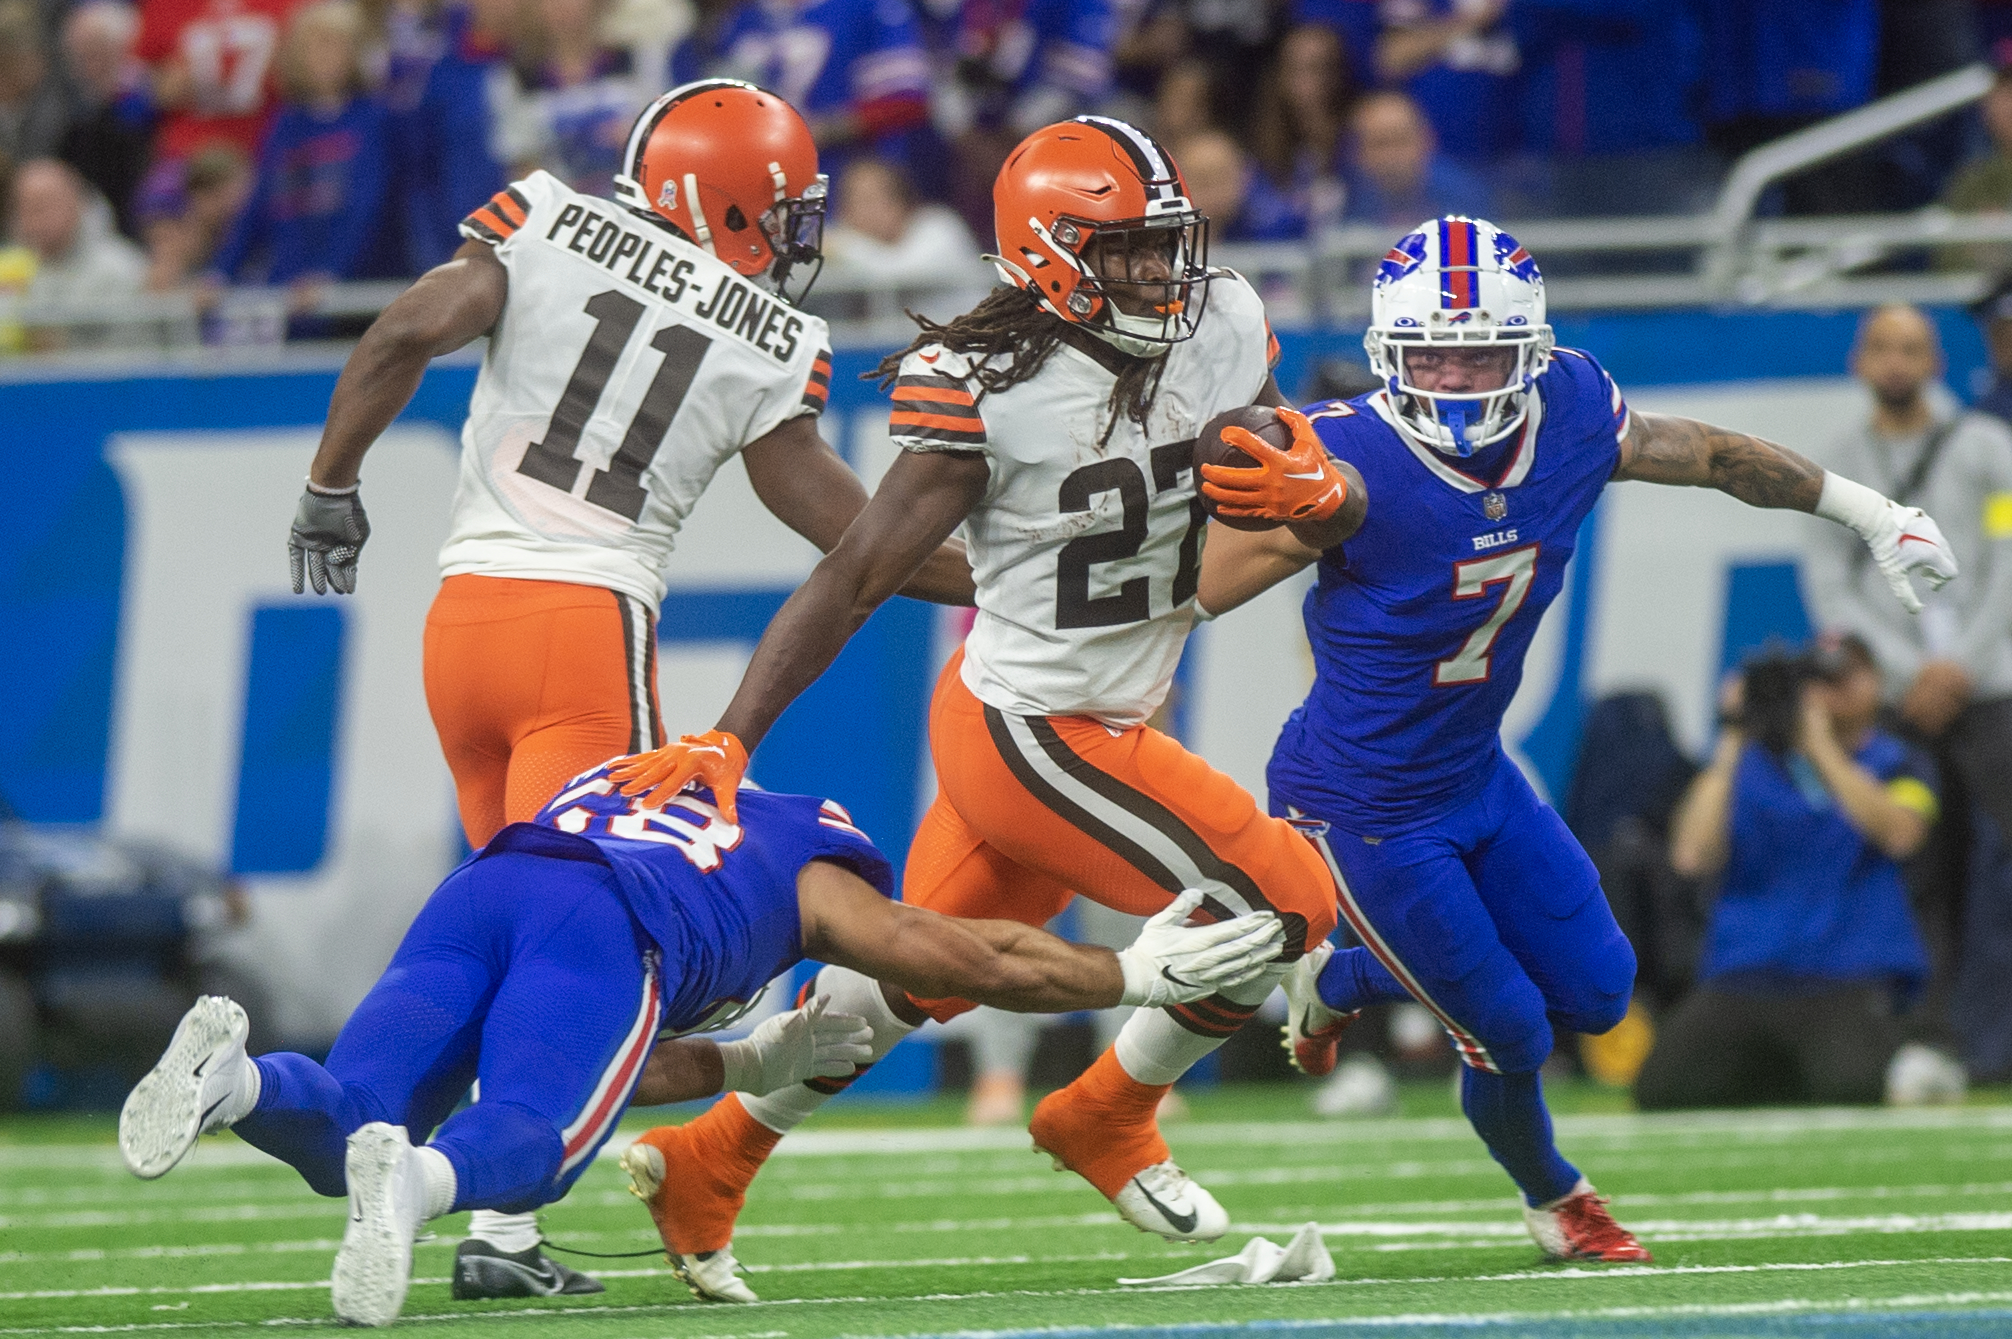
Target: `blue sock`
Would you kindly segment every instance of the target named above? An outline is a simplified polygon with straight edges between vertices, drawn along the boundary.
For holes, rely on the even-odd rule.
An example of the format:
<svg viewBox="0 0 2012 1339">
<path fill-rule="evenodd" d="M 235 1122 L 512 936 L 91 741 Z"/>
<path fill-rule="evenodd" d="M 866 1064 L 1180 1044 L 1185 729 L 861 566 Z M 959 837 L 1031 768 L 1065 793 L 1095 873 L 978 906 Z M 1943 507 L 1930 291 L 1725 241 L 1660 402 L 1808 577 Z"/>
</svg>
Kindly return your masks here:
<svg viewBox="0 0 2012 1339">
<path fill-rule="evenodd" d="M 1372 1004 L 1410 1000 L 1410 995 L 1382 963 L 1364 947 L 1337 949 L 1317 979 L 1317 989 L 1321 999 L 1329 1008 L 1345 1013 L 1354 1012 Z"/>
<path fill-rule="evenodd" d="M 1555 1146 L 1552 1123 L 1542 1095 L 1541 1076 L 1537 1073 L 1498 1074 L 1468 1067 L 1463 1070 L 1461 1089 L 1462 1107 L 1470 1123 L 1533 1207 L 1554 1201 L 1568 1194 L 1581 1177 L 1579 1171 L 1561 1157 Z"/>
</svg>

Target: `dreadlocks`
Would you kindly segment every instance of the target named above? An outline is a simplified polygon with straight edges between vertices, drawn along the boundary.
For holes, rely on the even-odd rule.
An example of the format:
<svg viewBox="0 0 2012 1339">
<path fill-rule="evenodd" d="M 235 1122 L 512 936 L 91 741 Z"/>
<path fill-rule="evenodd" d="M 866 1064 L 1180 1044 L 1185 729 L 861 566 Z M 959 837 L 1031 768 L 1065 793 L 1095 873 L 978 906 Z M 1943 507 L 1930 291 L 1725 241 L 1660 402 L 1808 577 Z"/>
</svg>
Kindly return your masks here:
<svg viewBox="0 0 2012 1339">
<path fill-rule="evenodd" d="M 970 311 L 943 324 L 909 311 L 921 331 L 908 346 L 885 357 L 873 371 L 861 375 L 884 389 L 898 377 L 900 365 L 908 355 L 928 346 L 940 346 L 951 352 L 977 355 L 979 361 L 971 376 L 983 394 L 1000 392 L 1033 378 L 1071 331 L 1064 321 L 1042 308 L 1032 296 L 1015 286 L 995 289 Z M 1135 358 L 1101 346 L 1091 354 L 1116 377 L 1107 406 L 1109 417 L 1098 441 L 1107 443 L 1121 416 L 1143 427 L 1167 359 Z M 993 366 L 993 358 L 1006 355 L 1004 366 Z"/>
</svg>

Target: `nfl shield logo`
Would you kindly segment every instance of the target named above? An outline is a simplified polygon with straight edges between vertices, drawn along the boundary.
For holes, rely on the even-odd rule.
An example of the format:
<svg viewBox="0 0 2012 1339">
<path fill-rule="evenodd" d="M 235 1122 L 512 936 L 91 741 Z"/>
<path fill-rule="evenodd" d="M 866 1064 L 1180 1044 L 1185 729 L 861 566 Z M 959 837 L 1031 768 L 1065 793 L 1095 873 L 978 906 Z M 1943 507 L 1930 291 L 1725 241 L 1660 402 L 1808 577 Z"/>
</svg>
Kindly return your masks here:
<svg viewBox="0 0 2012 1339">
<path fill-rule="evenodd" d="M 1499 492 L 1491 491 L 1485 495 L 1483 502 L 1484 514 L 1489 521 L 1499 521 L 1506 516 L 1507 509 L 1506 498 Z"/>
</svg>

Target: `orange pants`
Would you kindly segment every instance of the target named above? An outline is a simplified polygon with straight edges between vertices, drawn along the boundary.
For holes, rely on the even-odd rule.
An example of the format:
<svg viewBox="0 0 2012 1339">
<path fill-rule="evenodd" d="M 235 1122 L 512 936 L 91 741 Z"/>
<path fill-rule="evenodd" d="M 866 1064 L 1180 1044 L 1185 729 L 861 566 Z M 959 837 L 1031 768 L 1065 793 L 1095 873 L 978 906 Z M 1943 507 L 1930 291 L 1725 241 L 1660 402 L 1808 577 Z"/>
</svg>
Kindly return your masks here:
<svg viewBox="0 0 2012 1339">
<path fill-rule="evenodd" d="M 642 601 L 596 586 L 464 575 L 446 577 L 428 615 L 424 638 L 424 682 L 428 705 L 456 786 L 459 812 L 469 844 L 479 849 L 505 824 L 530 819 L 566 780 L 611 758 L 664 743 L 655 686 L 655 619 Z"/>
<path fill-rule="evenodd" d="M 1087 717 L 1014 717 L 981 703 L 961 681 L 961 651 L 945 669 L 935 691 L 929 727 L 940 790 L 911 844 L 902 900 L 952 916 L 1014 920 L 1038 927 L 1061 911 L 1074 892 L 1131 915 L 1159 912 L 1184 888 L 1202 888 L 1207 912 L 1219 917 L 1271 908 L 1288 922 L 1286 957 L 1294 958 L 1323 941 L 1336 924 L 1336 886 L 1315 848 L 1284 821 L 1266 816 L 1244 789 L 1167 735 L 1144 725 L 1117 732 Z M 1191 1031 L 1228 1034 L 1252 1011 L 1217 997 L 1171 1011 Z M 915 1001 L 941 1021 L 972 1007 L 962 1000 Z"/>
</svg>

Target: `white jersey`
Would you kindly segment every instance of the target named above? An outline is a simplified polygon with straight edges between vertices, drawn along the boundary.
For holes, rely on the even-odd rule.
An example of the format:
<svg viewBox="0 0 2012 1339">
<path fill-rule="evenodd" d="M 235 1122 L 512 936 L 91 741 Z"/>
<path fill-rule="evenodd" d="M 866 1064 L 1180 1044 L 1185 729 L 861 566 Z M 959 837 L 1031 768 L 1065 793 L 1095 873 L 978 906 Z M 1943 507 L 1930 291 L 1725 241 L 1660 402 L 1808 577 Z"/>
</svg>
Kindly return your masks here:
<svg viewBox="0 0 2012 1339">
<path fill-rule="evenodd" d="M 1258 294 L 1235 272 L 1217 270 L 1196 335 L 1172 346 L 1144 428 L 1121 414 L 1105 442 L 1115 376 L 1097 360 L 1063 342 L 1034 377 L 1002 391 L 985 393 L 971 374 L 984 360 L 931 346 L 911 354 L 901 365 L 890 428 L 893 441 L 912 451 L 982 451 L 991 469 L 987 491 L 963 526 L 976 579 L 978 615 L 965 647 L 962 680 L 982 702 L 1013 715 L 1086 715 L 1120 729 L 1144 722 L 1164 699 L 1192 624 L 1205 521 L 1192 465 L 1192 449 L 1203 425 L 1220 412 L 1254 402 L 1268 377 L 1274 347 Z"/>
<path fill-rule="evenodd" d="M 830 358 L 824 321 L 795 310 L 699 248 L 603 199 L 576 193 L 545 172 L 536 172 L 495 197 L 461 224 L 463 236 L 491 243 L 510 277 L 507 302 L 476 383 L 463 433 L 462 466 L 448 539 L 441 552 L 442 575 L 475 574 L 603 586 L 658 607 L 678 530 L 722 463 L 792 416 L 821 412 L 828 394 Z"/>
</svg>

